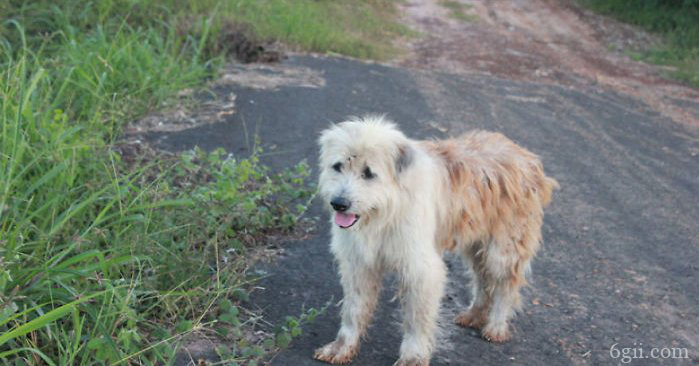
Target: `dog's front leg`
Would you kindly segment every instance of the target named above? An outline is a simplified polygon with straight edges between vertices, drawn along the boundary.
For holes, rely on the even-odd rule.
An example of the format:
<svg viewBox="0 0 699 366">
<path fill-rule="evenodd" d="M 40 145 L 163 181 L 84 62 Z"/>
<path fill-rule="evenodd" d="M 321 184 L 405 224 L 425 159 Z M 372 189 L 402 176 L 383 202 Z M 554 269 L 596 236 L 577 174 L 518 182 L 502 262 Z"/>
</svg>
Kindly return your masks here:
<svg viewBox="0 0 699 366">
<path fill-rule="evenodd" d="M 341 314 L 341 326 L 337 335 L 336 340 L 316 350 L 314 357 L 319 360 L 333 364 L 344 364 L 350 362 L 358 352 L 360 339 L 366 330 L 370 321 L 376 305 L 381 283 L 381 272 L 376 267 L 346 256 L 337 258 L 340 269 L 341 279 L 344 295 Z"/>
<path fill-rule="evenodd" d="M 446 280 L 446 268 L 440 256 L 436 253 L 424 253 L 407 262 L 402 273 L 401 289 L 402 295 L 401 299 L 404 313 L 404 335 L 400 350 L 400 358 L 394 366 L 428 366 L 431 354 L 435 346 L 435 335 L 440 304 Z"/>
</svg>

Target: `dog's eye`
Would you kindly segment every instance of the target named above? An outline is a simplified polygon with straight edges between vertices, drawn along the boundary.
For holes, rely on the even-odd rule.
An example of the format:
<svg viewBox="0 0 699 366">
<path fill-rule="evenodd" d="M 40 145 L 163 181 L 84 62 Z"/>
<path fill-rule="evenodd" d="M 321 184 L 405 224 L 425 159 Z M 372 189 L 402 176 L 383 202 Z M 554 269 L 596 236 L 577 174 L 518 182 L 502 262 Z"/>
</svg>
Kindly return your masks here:
<svg viewBox="0 0 699 366">
<path fill-rule="evenodd" d="M 362 172 L 362 178 L 365 179 L 372 179 L 376 176 L 375 173 L 373 173 L 369 167 L 365 167 Z"/>
<path fill-rule="evenodd" d="M 338 162 L 333 165 L 332 166 L 333 169 L 337 172 L 341 172 L 342 167 L 342 163 L 340 162 Z"/>
</svg>

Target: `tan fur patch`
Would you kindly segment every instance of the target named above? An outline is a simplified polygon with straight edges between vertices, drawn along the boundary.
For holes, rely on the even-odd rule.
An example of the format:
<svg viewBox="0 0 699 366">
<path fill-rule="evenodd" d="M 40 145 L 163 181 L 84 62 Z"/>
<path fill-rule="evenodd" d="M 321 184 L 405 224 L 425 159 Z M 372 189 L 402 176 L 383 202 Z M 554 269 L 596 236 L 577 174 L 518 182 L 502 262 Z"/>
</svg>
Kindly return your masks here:
<svg viewBox="0 0 699 366">
<path fill-rule="evenodd" d="M 475 131 L 454 139 L 423 142 L 423 146 L 443 164 L 445 170 L 444 189 L 451 194 L 441 219 L 444 234 L 437 240 L 440 250 L 456 250 L 468 257 L 487 297 L 485 304 L 460 314 L 455 321 L 461 326 L 483 328 L 487 322 L 492 296 L 504 296 L 510 299 L 513 309 L 519 306 L 519 288 L 527 283 L 525 273 L 531 260 L 540 246 L 544 207 L 549 204 L 554 189 L 558 187 L 558 183 L 545 175 L 541 162 L 537 156 L 515 144 L 501 134 L 481 131 Z M 500 332 L 484 331 L 484 337 L 495 342 L 501 342 L 510 338 L 509 329 Z M 458 249 L 455 243 L 463 243 Z"/>
<path fill-rule="evenodd" d="M 516 260 L 512 261 L 511 275 L 518 278 L 511 280 L 519 284 L 525 284 L 523 274 L 526 263 L 535 253 L 539 246 L 543 209 L 550 201 L 553 189 L 558 187 L 558 183 L 544 174 L 542 165 L 537 156 L 518 146 L 501 134 L 481 131 L 475 131 L 455 139 L 423 142 L 423 146 L 444 164 L 446 176 L 445 189 L 452 194 L 444 218 L 446 233 L 438 242 L 443 250 L 454 250 L 454 240 L 467 243 L 485 239 L 493 239 L 508 247 L 503 249 L 507 252 L 511 249 Z"/>
</svg>

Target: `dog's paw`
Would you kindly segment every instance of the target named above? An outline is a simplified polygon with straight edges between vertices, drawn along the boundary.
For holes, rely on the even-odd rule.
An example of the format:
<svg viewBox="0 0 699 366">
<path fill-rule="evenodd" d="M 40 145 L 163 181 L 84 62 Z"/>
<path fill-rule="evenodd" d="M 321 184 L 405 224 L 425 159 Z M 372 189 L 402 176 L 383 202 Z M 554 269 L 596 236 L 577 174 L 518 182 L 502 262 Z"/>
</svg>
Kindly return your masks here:
<svg viewBox="0 0 699 366">
<path fill-rule="evenodd" d="M 475 310 L 473 309 L 468 311 L 460 313 L 454 320 L 457 325 L 468 328 L 481 329 L 485 324 L 485 320 L 486 320 L 481 311 Z"/>
<path fill-rule="evenodd" d="M 508 341 L 511 337 L 511 333 L 507 325 L 503 326 L 499 325 L 497 326 L 493 326 L 487 325 L 482 331 L 483 338 L 491 342 L 496 343 L 502 343 Z"/>
<path fill-rule="evenodd" d="M 347 346 L 343 340 L 336 340 L 336 341 L 329 343 L 322 347 L 316 350 L 313 357 L 317 360 L 333 364 L 346 364 L 352 361 L 358 351 L 356 346 Z"/>
<path fill-rule="evenodd" d="M 395 362 L 393 366 L 429 366 L 429 359 L 425 358 L 417 358 L 403 359 L 401 358 Z"/>
</svg>

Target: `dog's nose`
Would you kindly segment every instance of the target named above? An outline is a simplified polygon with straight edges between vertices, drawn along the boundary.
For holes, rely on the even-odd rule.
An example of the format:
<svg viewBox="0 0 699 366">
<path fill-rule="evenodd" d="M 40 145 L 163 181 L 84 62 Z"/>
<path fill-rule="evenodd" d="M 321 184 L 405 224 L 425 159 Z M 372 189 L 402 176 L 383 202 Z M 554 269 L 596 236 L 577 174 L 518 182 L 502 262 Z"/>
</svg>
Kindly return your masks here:
<svg viewBox="0 0 699 366">
<path fill-rule="evenodd" d="M 350 201 L 343 197 L 336 197 L 332 199 L 330 203 L 334 210 L 341 212 L 343 212 L 349 209 L 351 205 Z"/>
</svg>

